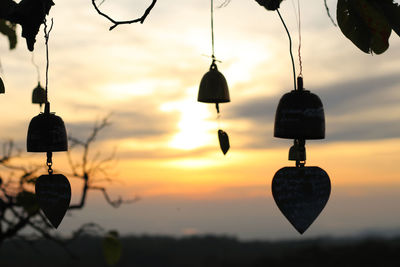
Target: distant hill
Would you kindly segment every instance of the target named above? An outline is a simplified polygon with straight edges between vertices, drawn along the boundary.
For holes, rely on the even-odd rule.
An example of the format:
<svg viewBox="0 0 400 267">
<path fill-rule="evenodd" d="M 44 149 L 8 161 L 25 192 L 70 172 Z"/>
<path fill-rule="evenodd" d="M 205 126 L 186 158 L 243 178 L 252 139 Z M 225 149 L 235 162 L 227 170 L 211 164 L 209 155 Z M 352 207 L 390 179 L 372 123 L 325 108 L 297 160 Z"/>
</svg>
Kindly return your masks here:
<svg viewBox="0 0 400 267">
<path fill-rule="evenodd" d="M 117 266 L 142 267 L 229 267 L 253 267 L 316 266 L 322 267 L 337 266 L 373 266 L 396 267 L 400 266 L 400 237 L 394 238 L 334 239 L 325 238 L 317 239 L 308 239 L 300 241 L 241 241 L 231 237 L 217 236 L 197 236 L 181 238 L 177 238 L 162 236 L 130 236 L 121 238 L 123 249 L 122 257 Z M 36 267 L 48 267 L 70 266 L 77 267 L 106 266 L 102 253 L 102 241 L 101 237 L 86 236 L 72 243 L 67 247 L 78 257 L 75 259 L 71 258 L 66 251 L 53 242 L 45 240 L 37 240 L 32 244 L 19 240 L 11 240 L 4 243 L 0 250 L 0 267 L 19 267 L 23 266 Z"/>
</svg>

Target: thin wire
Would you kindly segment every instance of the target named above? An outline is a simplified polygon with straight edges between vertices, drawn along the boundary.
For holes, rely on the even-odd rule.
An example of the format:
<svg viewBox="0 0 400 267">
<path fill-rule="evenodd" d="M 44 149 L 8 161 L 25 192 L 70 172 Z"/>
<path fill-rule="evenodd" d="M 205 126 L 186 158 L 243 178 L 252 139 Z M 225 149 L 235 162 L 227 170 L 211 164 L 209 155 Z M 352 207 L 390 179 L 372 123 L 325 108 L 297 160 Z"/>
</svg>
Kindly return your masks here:
<svg viewBox="0 0 400 267">
<path fill-rule="evenodd" d="M 45 37 L 46 55 L 46 82 L 45 86 L 46 98 L 46 103 L 48 103 L 48 81 L 49 63 L 49 53 L 48 44 L 51 30 L 52 30 L 53 26 L 53 17 L 51 20 L 50 30 L 47 30 L 47 23 L 45 18 L 44 21 L 44 29 Z"/>
<path fill-rule="evenodd" d="M 212 58 L 214 61 L 215 57 L 215 55 L 214 51 L 215 53 L 214 40 L 214 2 L 215 1 L 211 0 L 211 33 L 212 37 L 211 35 L 212 41 Z"/>
<path fill-rule="evenodd" d="M 40 71 L 39 67 L 35 61 L 34 52 L 32 52 L 31 61 L 31 62 L 35 68 L 37 73 L 37 78 L 39 84 L 40 81 Z"/>
<path fill-rule="evenodd" d="M 296 81 L 296 73 L 294 59 L 292 51 L 292 40 L 288 29 L 285 22 L 284 21 L 279 11 L 279 9 L 277 9 L 277 12 L 284 27 L 287 33 L 289 40 L 289 50 L 292 63 L 293 74 L 294 86 L 294 90 L 297 90 Z"/>
<path fill-rule="evenodd" d="M 298 8 L 298 26 L 299 42 L 298 53 L 299 63 L 300 71 L 299 76 L 303 76 L 302 72 L 303 68 L 302 65 L 301 48 L 302 43 L 301 34 L 301 17 L 300 4 L 299 0 L 297 0 L 298 4 L 297 6 Z"/>
</svg>

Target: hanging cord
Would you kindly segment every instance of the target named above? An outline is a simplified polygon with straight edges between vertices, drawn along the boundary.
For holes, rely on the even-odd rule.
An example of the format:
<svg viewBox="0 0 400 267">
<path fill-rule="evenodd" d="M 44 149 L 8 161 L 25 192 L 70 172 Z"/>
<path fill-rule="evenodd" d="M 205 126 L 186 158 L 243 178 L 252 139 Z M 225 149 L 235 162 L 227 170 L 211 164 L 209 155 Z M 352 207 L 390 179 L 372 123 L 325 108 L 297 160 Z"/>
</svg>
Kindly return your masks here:
<svg viewBox="0 0 400 267">
<path fill-rule="evenodd" d="M 297 0 L 298 16 L 298 25 L 299 43 L 298 50 L 299 66 L 300 70 L 299 75 L 301 77 L 303 77 L 302 71 L 303 69 L 302 65 L 301 48 L 302 43 L 301 34 L 301 15 L 300 6 L 300 2 L 301 1 Z"/>
<path fill-rule="evenodd" d="M 31 61 L 31 62 L 35 68 L 37 73 L 37 78 L 39 84 L 40 82 L 40 78 L 41 80 L 40 73 L 40 69 L 38 65 L 35 61 L 35 57 L 33 56 L 35 56 L 34 52 L 32 52 Z"/>
<path fill-rule="evenodd" d="M 48 44 L 51 30 L 53 29 L 53 17 L 51 20 L 51 24 L 49 30 L 48 28 L 46 19 L 44 19 L 44 34 L 46 50 L 46 82 L 45 86 L 46 98 L 46 103 L 48 103 L 48 81 L 49 63 L 49 48 Z"/>
<path fill-rule="evenodd" d="M 212 48 L 212 54 L 213 64 L 215 61 L 215 55 L 214 38 L 214 2 L 215 1 L 211 0 L 211 32 Z"/>
<path fill-rule="evenodd" d="M 279 9 L 277 9 L 277 12 L 284 27 L 287 33 L 289 40 L 289 50 L 292 63 L 293 74 L 294 84 L 294 90 L 297 90 L 296 81 L 296 73 L 294 59 L 292 51 L 292 40 L 288 29 L 285 22 L 284 21 L 279 11 Z"/>
</svg>

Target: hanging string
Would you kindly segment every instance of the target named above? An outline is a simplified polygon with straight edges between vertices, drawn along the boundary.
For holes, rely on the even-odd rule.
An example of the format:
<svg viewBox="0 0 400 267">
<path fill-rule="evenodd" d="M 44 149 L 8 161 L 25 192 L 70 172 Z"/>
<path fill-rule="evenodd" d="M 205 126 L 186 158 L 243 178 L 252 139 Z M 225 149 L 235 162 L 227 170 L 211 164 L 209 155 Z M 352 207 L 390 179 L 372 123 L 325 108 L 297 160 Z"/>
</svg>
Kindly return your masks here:
<svg viewBox="0 0 400 267">
<path fill-rule="evenodd" d="M 211 0 L 211 32 L 212 48 L 212 54 L 213 64 L 215 60 L 215 55 L 214 38 L 214 2 L 215 1 Z"/>
<path fill-rule="evenodd" d="M 302 41 L 301 36 L 301 17 L 300 4 L 299 0 L 297 0 L 298 16 L 298 25 L 299 43 L 298 51 L 299 65 L 300 71 L 299 76 L 301 77 L 303 76 L 302 71 L 302 65 L 301 48 Z"/>
<path fill-rule="evenodd" d="M 46 103 L 48 103 L 48 81 L 49 63 L 49 48 L 48 44 L 51 30 L 53 29 L 53 17 L 51 20 L 51 24 L 49 30 L 48 28 L 46 19 L 44 19 L 44 34 L 46 50 L 46 82 L 45 86 L 46 98 Z"/>
<path fill-rule="evenodd" d="M 292 63 L 293 76 L 294 84 L 294 90 L 297 90 L 296 81 L 296 73 L 294 59 L 292 51 L 292 40 L 288 29 L 284 20 L 281 15 L 279 11 L 279 9 L 277 9 L 277 12 L 284 27 L 288 36 L 289 40 L 289 50 Z"/>
<path fill-rule="evenodd" d="M 36 62 L 35 61 L 34 52 L 32 52 L 31 61 L 31 62 L 35 68 L 37 73 L 37 78 L 39 84 L 40 82 L 40 78 L 41 80 L 40 73 L 40 69 Z"/>
</svg>

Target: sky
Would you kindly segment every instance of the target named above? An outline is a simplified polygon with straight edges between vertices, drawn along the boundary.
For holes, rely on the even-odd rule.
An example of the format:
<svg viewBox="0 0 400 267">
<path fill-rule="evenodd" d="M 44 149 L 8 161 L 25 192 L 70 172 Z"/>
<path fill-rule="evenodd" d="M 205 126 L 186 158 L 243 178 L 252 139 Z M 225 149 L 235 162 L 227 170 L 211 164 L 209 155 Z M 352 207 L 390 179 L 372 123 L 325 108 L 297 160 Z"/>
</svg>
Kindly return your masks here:
<svg viewBox="0 0 400 267">
<path fill-rule="evenodd" d="M 232 235 L 244 239 L 302 238 L 286 220 L 275 205 L 271 192 L 271 180 L 276 171 L 285 166 L 294 166 L 287 159 L 292 140 L 273 138 L 273 126 L 276 108 L 281 96 L 293 87 L 287 36 L 277 14 L 266 10 L 253 1 L 232 0 L 228 6 L 215 10 L 215 55 L 221 62 L 217 65 L 228 81 L 232 102 L 221 105 L 220 127 L 229 134 L 231 148 L 225 157 L 220 150 L 217 137 L 218 124 L 214 106 L 196 102 L 199 82 L 211 63 L 210 5 L 208 1 L 159 1 L 144 24 L 121 25 L 109 32 L 110 23 L 96 13 L 89 0 L 56 1 L 48 17 L 55 19 L 50 38 L 49 96 L 52 110 L 64 119 L 69 136 L 85 139 L 95 122 L 108 115 L 112 124 L 101 132 L 91 152 L 93 157 L 99 152 L 105 157 L 116 150 L 116 159 L 108 167 L 108 175 L 116 181 L 106 185 L 112 197 L 141 198 L 139 202 L 115 209 L 108 206 L 99 192 L 91 192 L 84 210 L 67 214 L 58 231 L 68 233 L 82 223 L 96 221 L 107 229 L 117 229 L 124 234 L 168 234 L 177 236 L 208 233 Z M 381 55 L 368 55 L 357 49 L 328 18 L 322 0 L 312 4 L 301 1 L 301 53 L 305 88 L 318 95 L 324 104 L 326 119 L 326 139 L 307 142 L 307 166 L 319 166 L 329 174 L 332 185 L 331 197 L 326 207 L 304 236 L 346 236 L 371 231 L 393 231 L 399 229 L 400 173 L 398 167 L 400 151 L 400 39 L 393 31 L 388 51 Z M 20 37 L 17 50 L 9 51 L 6 37 L 0 37 L 0 54 L 6 93 L 0 97 L 2 120 L 0 139 L 13 139 L 23 150 L 29 120 L 39 113 L 39 107 L 30 103 L 32 91 L 38 81 L 35 69 L 31 62 L 32 55 Z M 101 8 L 114 18 L 123 20 L 139 16 L 151 1 L 105 1 Z M 299 37 L 294 5 L 298 1 L 286 0 L 280 8 L 293 38 L 296 67 L 299 71 L 297 51 Z M 42 29 L 35 45 L 34 59 L 40 68 L 40 81 L 44 85 L 45 53 Z M 70 173 L 65 153 L 56 153 L 54 160 L 55 168 L 66 174 Z M 73 194 L 72 203 L 78 202 L 81 182 L 70 177 Z M 45 159 L 43 155 L 27 154 L 23 155 L 28 163 Z M 330 0 L 328 4 L 334 16 L 336 1 Z"/>
</svg>

